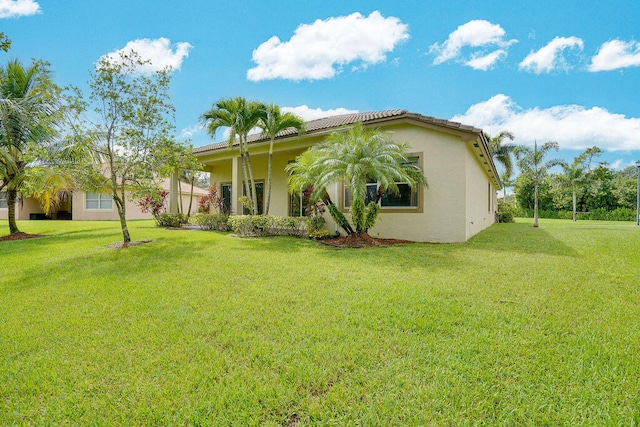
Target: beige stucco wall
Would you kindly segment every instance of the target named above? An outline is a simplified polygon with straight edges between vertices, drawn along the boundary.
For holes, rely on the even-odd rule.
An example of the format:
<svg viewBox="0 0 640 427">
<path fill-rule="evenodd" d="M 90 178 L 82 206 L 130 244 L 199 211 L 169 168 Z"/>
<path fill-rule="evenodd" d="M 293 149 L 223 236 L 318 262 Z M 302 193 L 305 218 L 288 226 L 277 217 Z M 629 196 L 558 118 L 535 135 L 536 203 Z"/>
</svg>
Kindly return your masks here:
<svg viewBox="0 0 640 427">
<path fill-rule="evenodd" d="M 82 192 L 76 192 L 73 196 L 71 204 L 72 220 L 120 220 L 114 203 L 110 210 L 91 210 L 85 209 L 86 203 L 86 193 Z M 31 198 L 26 198 L 16 204 L 16 219 L 21 220 L 29 220 L 32 213 L 45 213 L 35 199 Z M 135 202 L 128 200 L 126 203 L 126 213 L 127 219 L 152 219 L 152 215 L 148 213 L 142 213 L 140 208 Z M 182 197 L 183 209 L 186 212 L 189 206 L 189 193 L 183 193 Z M 199 194 L 194 194 L 191 212 L 196 213 L 198 209 L 198 205 L 197 201 Z M 0 220 L 7 220 L 8 209 L 0 209 Z M 68 210 L 68 204 L 62 208 Z"/>
<path fill-rule="evenodd" d="M 86 192 L 78 192 L 74 194 L 72 216 L 73 220 L 119 220 L 117 209 L 113 202 L 111 210 L 104 210 L 86 209 Z M 140 208 L 134 201 L 126 200 L 125 208 L 126 210 L 126 218 L 131 220 L 144 219 L 153 219 L 151 213 L 142 213 Z M 186 213 L 189 205 L 189 194 L 182 194 L 183 209 Z M 198 208 L 197 199 L 198 195 L 194 195 L 191 213 L 196 213 Z"/>
<path fill-rule="evenodd" d="M 473 153 L 470 140 L 475 135 L 461 135 L 449 133 L 430 127 L 412 123 L 402 123 L 382 128 L 391 132 L 395 141 L 409 143 L 410 152 L 421 156 L 423 169 L 429 185 L 421 190 L 419 201 L 421 208 L 402 211 L 386 212 L 382 209 L 375 226 L 368 233 L 375 237 L 404 239 L 414 241 L 449 243 L 464 241 L 493 223 L 495 204 L 495 188 L 489 184 L 489 178 Z M 323 135 L 290 140 L 275 147 L 272 197 L 270 215 L 289 215 L 289 198 L 285 168 L 287 164 L 309 146 L 322 141 Z M 243 181 L 237 151 L 220 150 L 200 157 L 200 161 L 206 164 L 206 170 L 211 173 L 211 182 L 224 183 L 231 182 L 235 172 L 235 183 L 239 187 Z M 255 181 L 266 181 L 267 169 L 267 144 L 251 146 L 251 160 Z M 341 185 L 337 185 L 327 189 L 334 202 L 343 209 L 343 193 Z M 328 219 L 326 228 L 334 232 L 335 224 Z M 241 212 L 234 194 L 235 212 Z M 489 197 L 493 206 L 488 209 Z M 240 187 L 237 194 L 242 194 Z"/>
<path fill-rule="evenodd" d="M 16 220 L 28 220 L 31 213 L 43 213 L 43 211 L 36 200 L 29 198 L 25 198 L 27 199 L 18 200 L 16 204 Z M 8 209 L 4 208 L 0 208 L 0 219 L 4 220 L 8 219 Z"/>
<path fill-rule="evenodd" d="M 467 167 L 466 184 L 467 197 L 466 204 L 466 222 L 467 226 L 466 235 L 467 239 L 488 227 L 495 222 L 495 212 L 497 209 L 497 197 L 495 187 L 487 180 L 483 170 L 483 165 L 472 155 L 470 151 L 467 151 L 466 156 Z"/>
</svg>

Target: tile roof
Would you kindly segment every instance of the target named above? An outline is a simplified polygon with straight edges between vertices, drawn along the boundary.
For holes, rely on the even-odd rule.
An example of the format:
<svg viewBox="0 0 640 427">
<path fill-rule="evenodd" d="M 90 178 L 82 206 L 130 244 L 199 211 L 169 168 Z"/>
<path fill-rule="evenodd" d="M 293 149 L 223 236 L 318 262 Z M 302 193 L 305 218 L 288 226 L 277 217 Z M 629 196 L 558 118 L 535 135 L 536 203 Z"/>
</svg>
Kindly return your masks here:
<svg viewBox="0 0 640 427">
<path fill-rule="evenodd" d="M 334 116 L 313 120 L 306 123 L 307 127 L 306 134 L 311 134 L 335 129 L 361 121 L 365 124 L 383 122 L 387 120 L 394 120 L 407 118 L 448 128 L 478 134 L 482 132 L 480 129 L 460 123 L 409 112 L 406 110 L 397 109 L 391 110 L 346 114 Z M 200 147 L 194 148 L 194 153 L 204 153 L 221 149 L 228 147 L 228 141 L 223 141 Z M 248 136 L 248 143 L 255 143 L 268 140 L 261 134 L 253 134 Z M 297 135 L 297 131 L 293 128 L 278 132 L 277 138 Z"/>
</svg>

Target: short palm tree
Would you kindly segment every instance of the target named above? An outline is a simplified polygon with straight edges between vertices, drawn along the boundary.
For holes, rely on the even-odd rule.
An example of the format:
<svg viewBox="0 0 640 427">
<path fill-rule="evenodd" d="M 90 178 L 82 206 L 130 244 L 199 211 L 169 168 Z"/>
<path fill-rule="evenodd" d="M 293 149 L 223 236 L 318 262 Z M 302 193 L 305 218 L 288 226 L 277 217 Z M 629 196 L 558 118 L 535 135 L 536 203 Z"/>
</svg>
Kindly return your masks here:
<svg viewBox="0 0 640 427">
<path fill-rule="evenodd" d="M 10 233 L 14 234 L 19 232 L 15 218 L 15 206 L 18 194 L 25 181 L 26 175 L 26 169 L 30 159 L 25 158 L 29 154 L 29 145 L 41 143 L 53 133 L 52 127 L 48 126 L 46 118 L 51 116 L 53 110 L 51 92 L 47 91 L 53 88 L 49 80 L 50 73 L 43 63 L 37 61 L 28 67 L 23 66 L 19 61 L 15 60 L 8 63 L 5 68 L 0 68 L 0 179 L 7 192 L 8 218 Z"/>
<path fill-rule="evenodd" d="M 559 147 L 559 143 L 550 141 L 545 143 L 538 148 L 537 142 L 534 142 L 534 147 L 519 146 L 514 150 L 521 173 L 529 178 L 534 185 L 534 220 L 533 227 L 538 227 L 538 188 L 539 184 L 547 173 L 550 168 L 562 164 L 562 160 L 558 159 L 553 159 L 545 161 L 545 156 L 552 150 L 558 151 Z"/>
<path fill-rule="evenodd" d="M 252 200 L 252 213 L 257 214 L 257 203 L 256 188 L 247 145 L 247 137 L 250 131 L 258 126 L 264 108 L 263 104 L 253 101 L 248 101 L 242 97 L 220 99 L 215 102 L 211 109 L 202 114 L 201 118 L 205 123 L 208 133 L 213 137 L 218 129 L 225 127 L 229 129 L 229 135 L 228 144 L 231 149 L 237 141 L 241 160 L 241 164 L 246 195 Z"/>
<path fill-rule="evenodd" d="M 379 212 L 377 201 L 372 201 L 365 207 L 367 183 L 373 181 L 379 184 L 378 197 L 387 192 L 399 194 L 398 182 L 406 183 L 413 189 L 420 185 L 426 185 L 426 179 L 418 166 L 408 161 L 408 145 L 395 143 L 390 136 L 381 132 L 377 129 L 368 129 L 359 121 L 349 129 L 332 133 L 325 142 L 314 147 L 287 167 L 290 174 L 289 183 L 291 191 L 298 192 L 307 187 L 312 187 L 311 200 L 318 200 L 326 191 L 327 186 L 336 183 L 343 183 L 351 189 L 352 195 L 351 216 L 353 227 L 343 228 L 349 234 L 360 234 L 367 233 L 368 229 L 373 226 Z M 334 216 L 330 205 L 330 212 L 340 226 L 341 219 Z"/>
<path fill-rule="evenodd" d="M 602 151 L 596 145 L 586 150 L 574 159 L 573 163 L 570 165 L 565 162 L 561 162 L 560 165 L 563 169 L 564 177 L 571 187 L 572 189 L 572 217 L 573 223 L 577 221 L 577 186 L 587 180 L 593 158 L 601 156 Z"/>
<path fill-rule="evenodd" d="M 512 155 L 516 147 L 516 144 L 504 143 L 506 139 L 513 141 L 515 137 L 514 134 L 508 131 L 502 131 L 496 137 L 492 137 L 485 133 L 484 135 L 487 140 L 493 160 L 503 166 L 508 177 L 510 178 L 513 172 Z"/>
<path fill-rule="evenodd" d="M 264 212 L 265 216 L 269 214 L 272 179 L 272 164 L 274 140 L 279 132 L 292 128 L 296 130 L 300 133 L 304 132 L 306 128 L 304 120 L 290 112 L 282 113 L 277 105 L 270 104 L 265 106 L 259 125 L 263 132 L 263 135 L 269 138 L 270 142 L 268 160 L 267 187 L 266 202 Z"/>
</svg>

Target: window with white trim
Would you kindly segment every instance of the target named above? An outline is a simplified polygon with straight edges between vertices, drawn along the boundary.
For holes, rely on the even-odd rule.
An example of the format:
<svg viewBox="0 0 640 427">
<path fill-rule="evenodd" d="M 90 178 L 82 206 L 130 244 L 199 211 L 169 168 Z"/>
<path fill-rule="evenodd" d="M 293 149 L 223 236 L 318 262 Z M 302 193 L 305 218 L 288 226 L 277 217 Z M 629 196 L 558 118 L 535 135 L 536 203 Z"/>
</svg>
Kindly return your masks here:
<svg viewBox="0 0 640 427">
<path fill-rule="evenodd" d="M 113 196 L 105 194 L 99 193 L 86 193 L 85 202 L 85 209 L 90 210 L 112 210 Z"/>
<path fill-rule="evenodd" d="M 8 209 L 7 196 L 7 192 L 5 191 L 1 191 L 0 194 L 0 209 Z"/>
</svg>

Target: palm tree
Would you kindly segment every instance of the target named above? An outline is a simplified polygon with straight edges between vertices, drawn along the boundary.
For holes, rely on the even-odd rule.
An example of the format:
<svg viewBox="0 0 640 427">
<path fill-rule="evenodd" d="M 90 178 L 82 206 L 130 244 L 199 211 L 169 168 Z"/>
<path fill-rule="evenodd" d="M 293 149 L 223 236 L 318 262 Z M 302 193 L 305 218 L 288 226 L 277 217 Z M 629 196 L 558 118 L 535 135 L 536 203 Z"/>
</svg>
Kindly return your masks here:
<svg viewBox="0 0 640 427">
<path fill-rule="evenodd" d="M 577 186 L 586 180 L 590 170 L 591 163 L 594 157 L 599 157 L 602 152 L 600 148 L 595 146 L 586 150 L 574 159 L 573 163 L 570 165 L 565 162 L 560 163 L 564 173 L 564 177 L 571 186 L 572 190 L 572 218 L 573 222 L 577 222 Z"/>
<path fill-rule="evenodd" d="M 513 169 L 512 158 L 511 156 L 517 145 L 509 143 L 502 143 L 506 139 L 513 141 L 515 137 L 514 134 L 508 131 L 502 131 L 496 137 L 492 137 L 485 133 L 484 134 L 486 140 L 487 140 L 494 162 L 500 163 L 504 168 L 508 178 L 512 177 Z"/>
<path fill-rule="evenodd" d="M 367 129 L 359 121 L 346 131 L 337 131 L 332 133 L 325 142 L 313 147 L 301 158 L 287 166 L 287 171 L 292 174 L 289 180 L 290 189 L 297 192 L 307 187 L 312 187 L 311 200 L 317 200 L 326 193 L 327 186 L 340 182 L 348 185 L 352 193 L 351 217 L 353 225 L 351 230 L 343 228 L 349 234 L 364 234 L 373 226 L 379 212 L 378 201 L 386 192 L 399 193 L 398 182 L 406 183 L 413 189 L 420 185 L 426 185 L 426 179 L 418 166 L 408 161 L 408 145 L 395 143 L 390 137 L 376 129 Z M 376 200 L 371 202 L 365 207 L 367 183 L 372 181 L 377 182 L 379 187 Z M 334 216 L 330 205 L 330 212 L 339 225 L 341 219 Z"/>
<path fill-rule="evenodd" d="M 216 101 L 210 110 L 206 111 L 201 117 L 207 128 L 207 132 L 213 137 L 219 128 L 224 127 L 229 128 L 229 135 L 228 144 L 231 149 L 237 140 L 240 155 L 245 191 L 251 200 L 253 214 L 257 214 L 257 203 L 256 188 L 247 145 L 247 137 L 250 131 L 258 125 L 264 109 L 264 105 L 254 101 L 248 102 L 244 97 L 238 97 L 234 98 L 227 98 Z"/>
<path fill-rule="evenodd" d="M 552 159 L 544 162 L 545 157 L 549 151 L 553 150 L 557 151 L 559 148 L 559 143 L 550 141 L 545 143 L 538 149 L 537 141 L 534 141 L 534 147 L 518 146 L 514 151 L 515 155 L 518 160 L 518 165 L 523 175 L 527 176 L 534 183 L 534 220 L 533 227 L 538 227 L 538 186 L 549 169 L 555 166 L 563 164 L 560 159 Z"/>
<path fill-rule="evenodd" d="M 271 104 L 265 106 L 259 125 L 262 129 L 264 135 L 270 139 L 267 180 L 267 194 L 264 212 L 265 216 L 269 214 L 271 190 L 272 178 L 272 168 L 273 148 L 274 140 L 279 132 L 292 128 L 301 133 L 305 132 L 306 126 L 304 120 L 290 112 L 282 113 L 277 105 Z"/>
<path fill-rule="evenodd" d="M 52 135 L 53 131 L 47 122 L 53 110 L 51 99 L 53 86 L 49 79 L 50 73 L 43 62 L 34 62 L 30 67 L 24 67 L 19 61 L 15 60 L 8 63 L 5 68 L 0 68 L 0 180 L 7 191 L 8 219 L 11 234 L 19 233 L 15 218 L 15 207 L 18 194 L 25 181 L 27 164 L 29 164 L 29 145 L 41 143 Z"/>
</svg>

